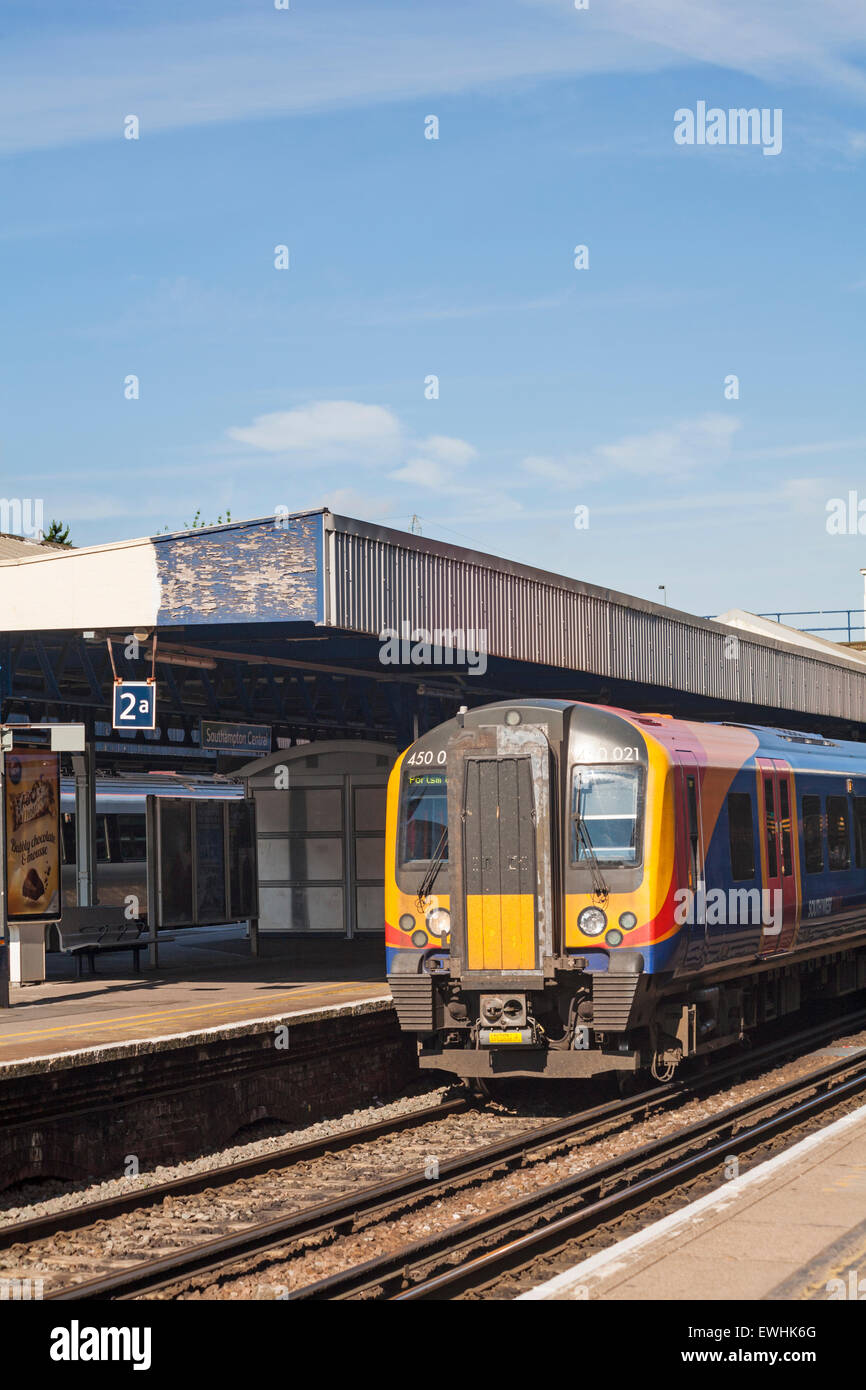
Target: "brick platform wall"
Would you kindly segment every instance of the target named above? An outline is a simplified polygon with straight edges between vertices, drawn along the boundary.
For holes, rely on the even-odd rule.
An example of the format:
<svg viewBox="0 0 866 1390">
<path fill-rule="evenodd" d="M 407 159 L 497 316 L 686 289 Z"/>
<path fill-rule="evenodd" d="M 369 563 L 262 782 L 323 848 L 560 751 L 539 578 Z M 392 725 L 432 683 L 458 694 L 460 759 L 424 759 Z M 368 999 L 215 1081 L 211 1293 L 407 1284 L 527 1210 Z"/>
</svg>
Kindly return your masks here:
<svg viewBox="0 0 866 1390">
<path fill-rule="evenodd" d="M 0 1072 L 0 1189 L 34 1176 L 73 1179 L 123 1176 L 131 1154 L 142 1172 L 227 1145 L 245 1125 L 271 1118 L 295 1127 L 371 1104 L 372 1098 L 391 1099 L 419 1075 L 414 1041 L 400 1034 L 393 1008 L 382 1008 L 285 1023 L 289 1047 L 279 1048 L 275 1024 L 230 1036 L 206 1035 L 188 1045 L 141 1045 L 128 1055 L 64 1066 Z"/>
</svg>

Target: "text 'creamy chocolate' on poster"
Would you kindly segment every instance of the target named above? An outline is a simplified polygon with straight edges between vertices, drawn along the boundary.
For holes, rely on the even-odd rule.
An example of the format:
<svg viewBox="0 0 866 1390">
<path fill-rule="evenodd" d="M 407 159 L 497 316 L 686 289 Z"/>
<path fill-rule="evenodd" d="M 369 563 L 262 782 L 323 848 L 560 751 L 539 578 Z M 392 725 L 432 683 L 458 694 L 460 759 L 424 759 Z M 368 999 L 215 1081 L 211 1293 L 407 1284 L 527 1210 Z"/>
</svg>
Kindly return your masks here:
<svg viewBox="0 0 866 1390">
<path fill-rule="evenodd" d="M 16 751 L 7 754 L 5 762 L 7 913 L 9 919 L 57 919 L 61 912 L 60 875 L 60 831 L 59 760 L 57 755 L 41 752 Z"/>
</svg>

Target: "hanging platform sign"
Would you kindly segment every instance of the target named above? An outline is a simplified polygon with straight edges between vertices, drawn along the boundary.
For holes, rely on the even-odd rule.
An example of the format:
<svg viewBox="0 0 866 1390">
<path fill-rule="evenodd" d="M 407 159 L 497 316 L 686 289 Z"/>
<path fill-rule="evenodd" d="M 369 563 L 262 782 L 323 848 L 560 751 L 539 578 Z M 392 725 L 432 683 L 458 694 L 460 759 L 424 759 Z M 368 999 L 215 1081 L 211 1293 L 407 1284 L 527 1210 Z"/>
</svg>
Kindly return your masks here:
<svg viewBox="0 0 866 1390">
<path fill-rule="evenodd" d="M 113 688 L 113 728 L 135 730 L 140 729 L 153 730 L 156 725 L 156 681 L 144 681 L 142 682 L 116 682 Z"/>
</svg>

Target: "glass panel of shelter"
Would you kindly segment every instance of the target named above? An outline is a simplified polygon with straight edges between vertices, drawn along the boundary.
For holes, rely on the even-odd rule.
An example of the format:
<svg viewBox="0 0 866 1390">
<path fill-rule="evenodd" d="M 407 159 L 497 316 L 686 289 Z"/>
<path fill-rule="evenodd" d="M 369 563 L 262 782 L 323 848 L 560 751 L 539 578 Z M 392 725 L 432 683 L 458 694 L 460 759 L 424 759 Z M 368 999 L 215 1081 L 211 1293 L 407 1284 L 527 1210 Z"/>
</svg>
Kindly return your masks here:
<svg viewBox="0 0 866 1390">
<path fill-rule="evenodd" d="M 382 932 L 384 924 L 384 888 L 385 822 L 387 789 L 384 783 L 372 785 L 364 781 L 361 775 L 349 775 L 348 780 L 351 793 L 352 823 L 350 830 L 350 839 L 352 859 L 352 874 L 351 893 L 353 912 L 352 933 Z"/>
</svg>

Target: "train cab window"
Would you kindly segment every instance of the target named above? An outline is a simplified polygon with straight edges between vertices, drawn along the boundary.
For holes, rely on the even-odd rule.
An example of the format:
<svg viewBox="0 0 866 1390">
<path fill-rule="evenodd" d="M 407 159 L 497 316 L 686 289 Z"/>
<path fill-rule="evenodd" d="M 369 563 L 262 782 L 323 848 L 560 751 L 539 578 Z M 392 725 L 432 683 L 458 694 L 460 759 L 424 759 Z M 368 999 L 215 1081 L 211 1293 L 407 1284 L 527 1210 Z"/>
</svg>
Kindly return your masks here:
<svg viewBox="0 0 866 1390">
<path fill-rule="evenodd" d="M 778 863 L 777 830 L 774 793 L 774 785 L 772 777 L 765 777 L 764 782 L 764 793 L 766 822 L 768 875 L 771 880 L 778 876 Z"/>
<path fill-rule="evenodd" d="M 641 861 L 641 770 L 635 766 L 580 765 L 574 769 L 572 797 L 572 836 L 571 861 L 577 864 L 591 863 L 593 856 L 601 864 L 623 867 L 637 866 Z"/>
<path fill-rule="evenodd" d="M 856 796 L 853 799 L 853 813 L 855 836 L 855 861 L 858 868 L 866 868 L 866 797 Z"/>
<path fill-rule="evenodd" d="M 824 869 L 824 855 L 820 797 L 816 795 L 803 795 L 801 805 L 803 828 L 805 872 L 810 873 L 821 873 Z"/>
<path fill-rule="evenodd" d="M 732 879 L 736 881 L 752 880 L 755 876 L 754 839 L 752 797 L 747 793 L 730 793 L 727 798 Z"/>
<path fill-rule="evenodd" d="M 442 771 L 410 774 L 404 785 L 401 811 L 403 824 L 401 839 L 401 863 L 428 862 L 438 857 L 448 861 L 447 823 L 447 775 Z"/>
<path fill-rule="evenodd" d="M 779 822 L 781 849 L 782 871 L 783 876 L 790 876 L 793 870 L 792 851 L 792 832 L 789 790 L 787 777 L 782 777 L 779 782 Z"/>
<path fill-rule="evenodd" d="M 850 846 L 848 822 L 848 799 L 843 796 L 827 796 L 827 823 L 829 858 L 829 866 L 831 870 L 847 870 L 850 866 Z"/>
</svg>

